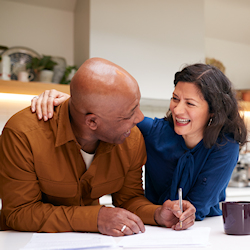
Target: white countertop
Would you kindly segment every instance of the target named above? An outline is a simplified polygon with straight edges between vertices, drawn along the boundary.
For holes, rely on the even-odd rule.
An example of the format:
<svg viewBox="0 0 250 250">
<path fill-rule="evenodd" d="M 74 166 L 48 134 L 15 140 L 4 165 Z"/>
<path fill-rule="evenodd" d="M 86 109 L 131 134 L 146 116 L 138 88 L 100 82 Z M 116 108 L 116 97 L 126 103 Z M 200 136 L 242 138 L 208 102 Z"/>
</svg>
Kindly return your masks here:
<svg viewBox="0 0 250 250">
<path fill-rule="evenodd" d="M 220 250 L 227 249 L 227 250 L 244 249 L 250 244 L 250 235 L 244 236 L 233 236 L 224 234 L 222 216 L 216 216 L 218 217 L 205 218 L 204 221 L 195 222 L 195 225 L 192 227 L 210 227 L 211 229 L 209 240 L 209 246 L 202 248 L 187 248 L 190 250 L 208 249 L 211 250 Z M 25 246 L 29 241 L 31 239 L 32 233 L 28 232 L 4 231 L 0 231 L 0 250 L 17 250 L 20 248 Z M 170 249 L 180 250 L 185 248 L 165 248 Z M 118 237 L 114 239 L 118 242 L 122 237 Z M 151 248 L 147 248 L 147 250 L 154 250 Z M 135 250 L 135 249 L 130 248 L 130 250 Z M 163 247 L 158 249 L 164 249 Z M 139 250 L 138 247 L 136 250 Z"/>
<path fill-rule="evenodd" d="M 242 249 L 250 244 L 250 236 L 233 236 L 224 234 L 222 216 L 216 216 L 218 217 L 206 218 L 202 221 L 197 221 L 193 227 L 211 227 L 210 238 L 210 243 L 208 247 L 204 248 L 189 248 L 189 250 L 208 249 L 216 250 L 216 249 L 220 250 L 224 249 L 231 250 L 235 250 L 235 248 Z M 22 247 L 26 245 L 31 238 L 32 233 L 27 232 L 5 231 L 0 231 L 0 250 L 17 250 Z M 229 187 L 226 189 L 227 199 L 229 201 L 243 200 L 242 199 L 250 201 L 250 187 L 239 188 Z M 111 204 L 111 195 L 106 195 L 100 199 L 100 204 Z M 168 249 L 173 249 L 177 250 L 182 248 L 165 248 Z M 116 241 L 120 239 L 117 237 Z M 147 250 L 151 250 L 149 247 Z M 164 249 L 163 247 L 158 249 Z"/>
<path fill-rule="evenodd" d="M 250 201 L 250 187 L 244 187 L 240 188 L 236 187 L 227 187 L 226 192 L 226 201 Z"/>
</svg>

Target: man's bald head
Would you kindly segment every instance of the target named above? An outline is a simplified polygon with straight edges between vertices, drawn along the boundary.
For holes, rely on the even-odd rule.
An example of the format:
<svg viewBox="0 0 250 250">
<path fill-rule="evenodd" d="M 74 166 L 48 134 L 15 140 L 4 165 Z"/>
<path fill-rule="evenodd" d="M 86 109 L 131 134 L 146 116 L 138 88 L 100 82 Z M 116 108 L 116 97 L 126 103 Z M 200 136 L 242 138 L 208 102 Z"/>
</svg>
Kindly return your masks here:
<svg viewBox="0 0 250 250">
<path fill-rule="evenodd" d="M 71 95 L 71 102 L 79 107 L 82 107 L 82 112 L 89 113 L 93 113 L 99 111 L 102 107 L 106 106 L 108 101 L 111 105 L 110 98 L 120 96 L 118 95 L 125 96 L 130 92 L 137 91 L 139 87 L 135 79 L 125 70 L 121 67 L 107 60 L 100 58 L 91 58 L 84 62 L 78 70 L 72 80 L 70 85 Z M 110 107 L 112 110 L 112 105 Z"/>
<path fill-rule="evenodd" d="M 129 136 L 132 128 L 143 119 L 143 115 L 140 109 L 140 98 L 141 96 L 138 84 L 134 78 L 129 73 L 119 66 L 107 60 L 99 58 L 93 58 L 86 61 L 79 69 L 71 81 L 71 97 L 69 103 L 71 125 L 74 133 L 83 150 L 87 152 L 92 152 L 96 150 L 99 141 L 120 144 Z"/>
</svg>

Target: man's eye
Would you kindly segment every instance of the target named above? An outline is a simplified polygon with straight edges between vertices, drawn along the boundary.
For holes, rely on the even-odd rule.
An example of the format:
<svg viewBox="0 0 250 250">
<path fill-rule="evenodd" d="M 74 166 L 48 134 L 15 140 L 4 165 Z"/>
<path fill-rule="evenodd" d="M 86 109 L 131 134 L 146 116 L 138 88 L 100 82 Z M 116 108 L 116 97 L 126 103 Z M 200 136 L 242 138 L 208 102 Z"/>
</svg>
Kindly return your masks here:
<svg viewBox="0 0 250 250">
<path fill-rule="evenodd" d="M 178 101 L 178 98 L 174 97 L 170 98 L 174 101 Z"/>
<path fill-rule="evenodd" d="M 128 120 L 131 119 L 134 114 L 132 114 L 132 115 L 126 118 L 124 118 L 124 120 Z"/>
</svg>

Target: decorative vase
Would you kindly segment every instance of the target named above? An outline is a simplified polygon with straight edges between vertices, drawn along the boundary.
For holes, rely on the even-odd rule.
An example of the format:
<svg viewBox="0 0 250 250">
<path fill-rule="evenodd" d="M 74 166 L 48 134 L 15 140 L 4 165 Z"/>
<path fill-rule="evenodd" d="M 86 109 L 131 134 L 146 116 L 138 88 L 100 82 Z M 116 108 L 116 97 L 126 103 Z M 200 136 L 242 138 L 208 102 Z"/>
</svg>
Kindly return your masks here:
<svg viewBox="0 0 250 250">
<path fill-rule="evenodd" d="M 39 76 L 39 80 L 40 82 L 44 82 L 51 83 L 52 81 L 53 76 L 54 72 L 51 70 L 42 70 L 41 72 L 40 70 Z"/>
</svg>

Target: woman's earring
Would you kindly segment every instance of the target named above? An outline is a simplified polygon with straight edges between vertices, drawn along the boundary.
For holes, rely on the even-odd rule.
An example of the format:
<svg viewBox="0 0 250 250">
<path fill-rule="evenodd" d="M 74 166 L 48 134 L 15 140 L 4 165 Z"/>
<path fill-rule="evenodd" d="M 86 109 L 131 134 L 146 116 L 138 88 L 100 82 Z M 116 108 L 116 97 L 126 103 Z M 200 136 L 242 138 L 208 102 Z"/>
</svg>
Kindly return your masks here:
<svg viewBox="0 0 250 250">
<path fill-rule="evenodd" d="M 209 126 L 210 126 L 212 122 L 212 118 L 210 118 L 208 125 Z"/>
</svg>

